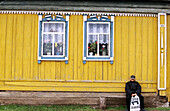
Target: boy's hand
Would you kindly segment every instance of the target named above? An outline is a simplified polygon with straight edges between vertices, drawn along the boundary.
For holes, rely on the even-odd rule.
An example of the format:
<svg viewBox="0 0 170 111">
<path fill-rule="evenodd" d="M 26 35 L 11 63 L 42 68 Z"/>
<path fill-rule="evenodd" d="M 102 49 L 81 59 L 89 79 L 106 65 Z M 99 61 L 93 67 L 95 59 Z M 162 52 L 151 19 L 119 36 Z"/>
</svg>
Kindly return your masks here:
<svg viewBox="0 0 170 111">
<path fill-rule="evenodd" d="M 132 96 L 136 96 L 138 94 L 134 93 L 136 94 L 132 94 Z"/>
</svg>

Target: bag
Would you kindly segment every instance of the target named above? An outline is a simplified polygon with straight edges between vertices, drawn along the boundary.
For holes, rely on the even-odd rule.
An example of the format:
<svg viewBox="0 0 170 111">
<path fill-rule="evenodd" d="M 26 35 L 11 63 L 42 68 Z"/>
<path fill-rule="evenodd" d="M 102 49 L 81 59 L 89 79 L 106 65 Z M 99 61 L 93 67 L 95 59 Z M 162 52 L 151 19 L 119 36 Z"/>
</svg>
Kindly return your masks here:
<svg viewBox="0 0 170 111">
<path fill-rule="evenodd" d="M 133 97 L 132 95 L 131 99 L 130 106 L 130 111 L 140 111 L 140 99 L 137 95 Z"/>
</svg>

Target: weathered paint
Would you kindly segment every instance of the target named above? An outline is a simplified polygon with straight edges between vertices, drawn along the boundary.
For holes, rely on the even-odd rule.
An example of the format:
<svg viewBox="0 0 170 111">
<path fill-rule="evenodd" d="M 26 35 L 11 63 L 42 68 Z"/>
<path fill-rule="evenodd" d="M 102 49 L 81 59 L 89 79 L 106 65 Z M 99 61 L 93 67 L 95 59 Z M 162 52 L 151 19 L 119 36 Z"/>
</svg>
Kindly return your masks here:
<svg viewBox="0 0 170 111">
<path fill-rule="evenodd" d="M 1 31 L 0 34 L 1 38 L 0 43 L 0 50 L 1 54 L 0 59 L 0 79 L 2 83 L 0 89 L 1 90 L 8 90 L 51 91 L 85 91 L 108 92 L 124 92 L 125 82 L 128 81 L 131 74 L 135 74 L 137 77 L 136 79 L 141 83 L 143 88 L 142 91 L 145 92 L 157 92 L 157 63 L 158 58 L 157 53 L 158 42 L 157 37 L 158 37 L 157 28 L 157 17 L 139 17 L 117 16 L 115 18 L 115 30 L 114 35 L 115 39 L 114 43 L 115 50 L 114 55 L 115 53 L 114 63 L 110 65 L 110 62 L 87 61 L 86 64 L 83 64 L 83 15 L 70 15 L 69 40 L 69 57 L 68 64 L 65 64 L 65 62 L 59 61 L 43 61 L 39 65 L 37 61 L 38 37 L 38 15 L 20 14 L 17 15 L 13 14 L 0 14 L 0 27 Z"/>
</svg>

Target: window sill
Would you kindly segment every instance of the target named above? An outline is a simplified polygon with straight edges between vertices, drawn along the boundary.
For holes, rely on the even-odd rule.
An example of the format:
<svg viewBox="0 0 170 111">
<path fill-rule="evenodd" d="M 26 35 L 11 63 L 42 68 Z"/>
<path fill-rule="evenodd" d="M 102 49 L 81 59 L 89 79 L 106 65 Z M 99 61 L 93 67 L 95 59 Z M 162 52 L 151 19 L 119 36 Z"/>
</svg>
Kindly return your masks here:
<svg viewBox="0 0 170 111">
<path fill-rule="evenodd" d="M 113 64 L 113 57 L 84 57 L 83 59 L 83 63 L 86 64 L 86 61 L 110 61 L 111 64 Z"/>
<path fill-rule="evenodd" d="M 38 59 L 38 63 L 41 64 L 41 61 L 65 61 L 66 64 L 68 64 L 68 57 L 39 57 Z"/>
</svg>

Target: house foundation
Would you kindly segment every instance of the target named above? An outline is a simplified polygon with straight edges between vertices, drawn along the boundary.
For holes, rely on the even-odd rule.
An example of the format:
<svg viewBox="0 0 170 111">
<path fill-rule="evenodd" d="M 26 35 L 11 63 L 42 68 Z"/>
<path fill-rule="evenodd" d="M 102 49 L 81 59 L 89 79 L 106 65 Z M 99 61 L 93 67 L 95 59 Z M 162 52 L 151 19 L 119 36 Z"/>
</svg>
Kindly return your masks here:
<svg viewBox="0 0 170 111">
<path fill-rule="evenodd" d="M 87 105 L 96 108 L 114 107 L 119 106 L 126 106 L 126 100 L 125 93 L 97 93 L 93 92 L 89 93 L 85 92 L 31 92 L 23 91 L 25 92 L 11 91 L 3 91 L 5 92 L 0 92 L 0 104 L 3 105 L 11 104 L 28 105 Z M 169 104 L 166 97 L 161 97 L 159 96 L 155 93 L 142 93 L 145 99 L 145 106 L 148 107 L 168 107 L 169 105 Z"/>
</svg>

